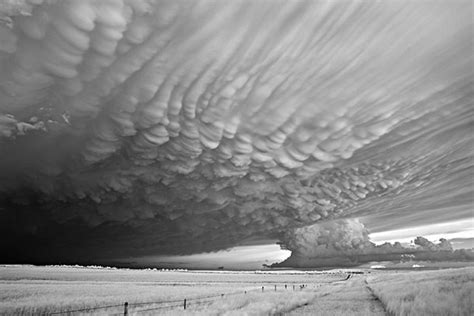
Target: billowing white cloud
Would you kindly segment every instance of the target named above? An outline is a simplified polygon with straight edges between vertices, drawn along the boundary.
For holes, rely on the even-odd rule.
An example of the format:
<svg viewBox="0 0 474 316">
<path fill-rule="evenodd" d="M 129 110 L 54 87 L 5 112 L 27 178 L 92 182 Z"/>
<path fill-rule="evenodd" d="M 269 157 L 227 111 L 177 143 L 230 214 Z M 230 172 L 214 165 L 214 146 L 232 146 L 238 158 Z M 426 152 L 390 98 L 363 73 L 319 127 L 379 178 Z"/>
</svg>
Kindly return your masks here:
<svg viewBox="0 0 474 316">
<path fill-rule="evenodd" d="M 448 240 L 441 238 L 438 243 L 434 243 L 421 236 L 415 238 L 412 247 L 405 247 L 399 242 L 376 245 L 369 240 L 369 233 L 362 223 L 357 219 L 342 219 L 316 224 L 297 229 L 288 233 L 283 237 L 282 244 L 284 248 L 292 251 L 291 257 L 282 262 L 278 263 L 274 266 L 300 267 L 354 266 L 373 261 L 384 261 L 388 260 L 397 261 L 406 259 L 438 261 L 451 260 L 474 260 L 474 251 L 460 250 L 453 251 L 453 247 Z"/>
<path fill-rule="evenodd" d="M 333 1 L 216 1 L 105 0 L 24 1 L 8 1 L 0 6 L 0 196 L 4 234 L 15 237 L 3 243 L 13 258 L 42 258 L 42 249 L 53 249 L 58 258 L 73 260 L 115 257 L 119 253 L 142 255 L 152 253 L 189 253 L 222 249 L 251 236 L 279 238 L 297 228 L 342 217 L 364 216 L 375 219 L 374 226 L 392 218 L 405 218 L 419 209 L 422 213 L 436 205 L 467 206 L 472 192 L 472 123 L 473 119 L 472 24 L 469 1 L 396 2 L 384 3 Z"/>
</svg>

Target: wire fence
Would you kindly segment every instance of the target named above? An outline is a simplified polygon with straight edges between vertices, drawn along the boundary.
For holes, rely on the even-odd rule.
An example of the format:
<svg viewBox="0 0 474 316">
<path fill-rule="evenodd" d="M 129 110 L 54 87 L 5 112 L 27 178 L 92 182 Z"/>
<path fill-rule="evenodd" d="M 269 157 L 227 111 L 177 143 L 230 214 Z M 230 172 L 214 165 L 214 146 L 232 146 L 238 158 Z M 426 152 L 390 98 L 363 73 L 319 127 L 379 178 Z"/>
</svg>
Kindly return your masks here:
<svg viewBox="0 0 474 316">
<path fill-rule="evenodd" d="M 111 305 L 101 306 L 86 308 L 70 310 L 60 311 L 49 313 L 46 315 L 55 315 L 66 314 L 84 312 L 96 310 L 112 308 L 125 306 L 123 305 L 125 304 L 114 304 L 116 305 Z"/>
<path fill-rule="evenodd" d="M 231 296 L 240 295 L 245 295 L 249 293 L 262 292 L 275 292 L 279 290 L 290 291 L 303 290 L 309 286 L 306 284 L 274 284 L 268 287 L 263 286 L 256 288 L 249 289 L 203 296 L 195 296 L 187 298 L 171 300 L 163 300 L 140 302 L 128 303 L 99 306 L 77 309 L 57 311 L 46 314 L 48 315 L 68 315 L 76 313 L 87 313 L 102 312 L 106 309 L 116 309 L 116 313 L 111 313 L 107 312 L 108 315 L 129 315 L 129 313 L 135 314 L 139 313 L 179 308 L 185 310 L 191 306 L 211 304 L 218 300 Z M 324 283 L 330 283 L 340 281 L 347 281 L 351 276 L 350 274 L 344 279 Z"/>
</svg>

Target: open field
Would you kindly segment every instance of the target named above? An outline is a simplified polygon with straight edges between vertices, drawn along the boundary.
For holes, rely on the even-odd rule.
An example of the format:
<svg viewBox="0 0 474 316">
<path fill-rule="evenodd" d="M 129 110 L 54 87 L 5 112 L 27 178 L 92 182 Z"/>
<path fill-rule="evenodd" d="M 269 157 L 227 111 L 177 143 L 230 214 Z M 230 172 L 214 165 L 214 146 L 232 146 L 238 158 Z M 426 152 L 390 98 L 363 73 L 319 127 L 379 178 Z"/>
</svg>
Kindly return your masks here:
<svg viewBox="0 0 474 316">
<path fill-rule="evenodd" d="M 474 315 L 473 298 L 474 300 L 474 269 L 471 267 L 467 268 L 416 272 L 398 272 L 386 273 L 367 278 L 367 282 L 374 293 L 384 304 L 390 313 L 398 315 Z"/>
<path fill-rule="evenodd" d="M 244 305 L 253 310 L 257 307 L 254 303 L 267 301 L 267 310 L 283 310 L 292 304 L 304 304 L 312 299 L 315 293 L 298 288 L 302 284 L 320 285 L 345 278 L 347 274 L 339 273 L 328 274 L 324 273 L 259 273 L 251 272 L 169 271 L 92 269 L 68 267 L 18 267 L 0 267 L 0 313 L 7 314 L 51 313 L 56 311 L 71 310 L 107 305 L 120 305 L 117 307 L 99 311 L 106 313 L 117 313 L 123 310 L 122 306 L 125 301 L 130 302 L 130 313 L 159 306 L 151 304 L 136 306 L 132 303 L 146 302 L 178 301 L 168 305 L 181 305 L 184 298 L 188 299 L 188 311 L 198 311 L 212 303 L 215 298 L 206 301 L 193 301 L 191 298 L 216 295 L 221 305 L 212 304 L 218 313 L 240 308 Z M 288 296 L 288 291 L 292 291 L 291 300 Z M 287 289 L 283 291 L 286 283 Z M 233 294 L 230 299 L 228 294 Z M 225 294 L 222 299 L 221 294 Z"/>
<path fill-rule="evenodd" d="M 9 266 L 0 268 L 0 314 L 47 314 L 62 311 L 114 305 L 109 308 L 81 311 L 73 314 L 123 314 L 123 302 L 129 302 L 129 315 L 153 314 L 232 315 L 265 315 L 280 314 L 301 315 L 384 315 L 388 312 L 399 315 L 468 315 L 472 314 L 473 268 L 426 271 L 373 271 L 369 274 L 354 274 L 346 281 L 348 271 L 313 272 L 291 271 L 252 272 L 238 271 L 166 271 L 95 269 L 72 267 L 49 267 Z M 184 311 L 184 298 L 188 300 Z M 154 302 L 147 304 L 137 304 L 142 302 Z M 305 288 L 300 288 L 305 283 Z"/>
</svg>

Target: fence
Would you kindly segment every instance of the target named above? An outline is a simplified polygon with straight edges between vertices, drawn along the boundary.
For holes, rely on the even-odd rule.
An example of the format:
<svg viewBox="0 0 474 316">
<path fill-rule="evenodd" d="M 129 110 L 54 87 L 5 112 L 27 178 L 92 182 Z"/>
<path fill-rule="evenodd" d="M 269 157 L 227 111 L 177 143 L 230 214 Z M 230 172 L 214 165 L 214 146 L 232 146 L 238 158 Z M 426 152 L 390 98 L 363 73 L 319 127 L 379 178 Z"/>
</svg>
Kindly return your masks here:
<svg viewBox="0 0 474 316">
<path fill-rule="evenodd" d="M 94 307 L 70 310 L 66 310 L 49 313 L 46 315 L 57 315 L 78 313 L 97 312 L 103 311 L 106 309 L 116 308 L 117 310 L 121 309 L 123 312 L 111 313 L 106 313 L 110 315 L 129 315 L 129 312 L 137 313 L 153 311 L 157 311 L 161 309 L 179 308 L 186 310 L 192 304 L 193 306 L 197 305 L 201 305 L 214 302 L 218 299 L 236 295 L 246 295 L 247 293 L 254 292 L 276 291 L 280 289 L 288 290 L 288 284 L 280 285 L 279 286 L 275 285 L 265 288 L 265 286 L 248 290 L 217 294 L 213 295 L 201 296 L 174 300 L 162 301 L 154 301 L 130 303 L 126 302 L 122 304 L 107 305 Z M 296 286 L 292 284 L 293 291 L 298 290 L 296 289 L 302 290 L 308 286 L 303 284 Z M 142 305 L 145 309 L 139 309 Z"/>
</svg>

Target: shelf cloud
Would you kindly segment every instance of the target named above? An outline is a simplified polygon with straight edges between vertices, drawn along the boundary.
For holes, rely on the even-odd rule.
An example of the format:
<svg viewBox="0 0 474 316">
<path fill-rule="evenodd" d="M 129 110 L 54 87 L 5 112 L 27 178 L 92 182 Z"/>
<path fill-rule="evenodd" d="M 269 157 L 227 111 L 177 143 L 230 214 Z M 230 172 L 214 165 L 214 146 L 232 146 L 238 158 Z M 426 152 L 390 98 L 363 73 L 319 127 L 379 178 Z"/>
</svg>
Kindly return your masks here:
<svg viewBox="0 0 474 316">
<path fill-rule="evenodd" d="M 316 246 L 327 241 L 332 247 L 345 249 L 345 235 L 359 231 L 358 243 L 367 244 L 366 235 L 355 218 L 364 218 L 368 228 L 382 229 L 392 222 L 403 228 L 415 217 L 424 224 L 472 217 L 473 171 L 473 73 L 471 1 L 418 1 L 371 2 L 323 1 L 239 1 L 67 0 L 63 1 L 11 0 L 0 3 L 0 248 L 10 261 L 61 262 L 95 262 L 121 257 L 167 254 L 188 254 L 234 247 L 247 238 L 277 238 L 293 251 L 313 250 L 287 236 L 321 233 Z M 332 230 L 341 236 L 337 245 L 331 240 Z"/>
</svg>

